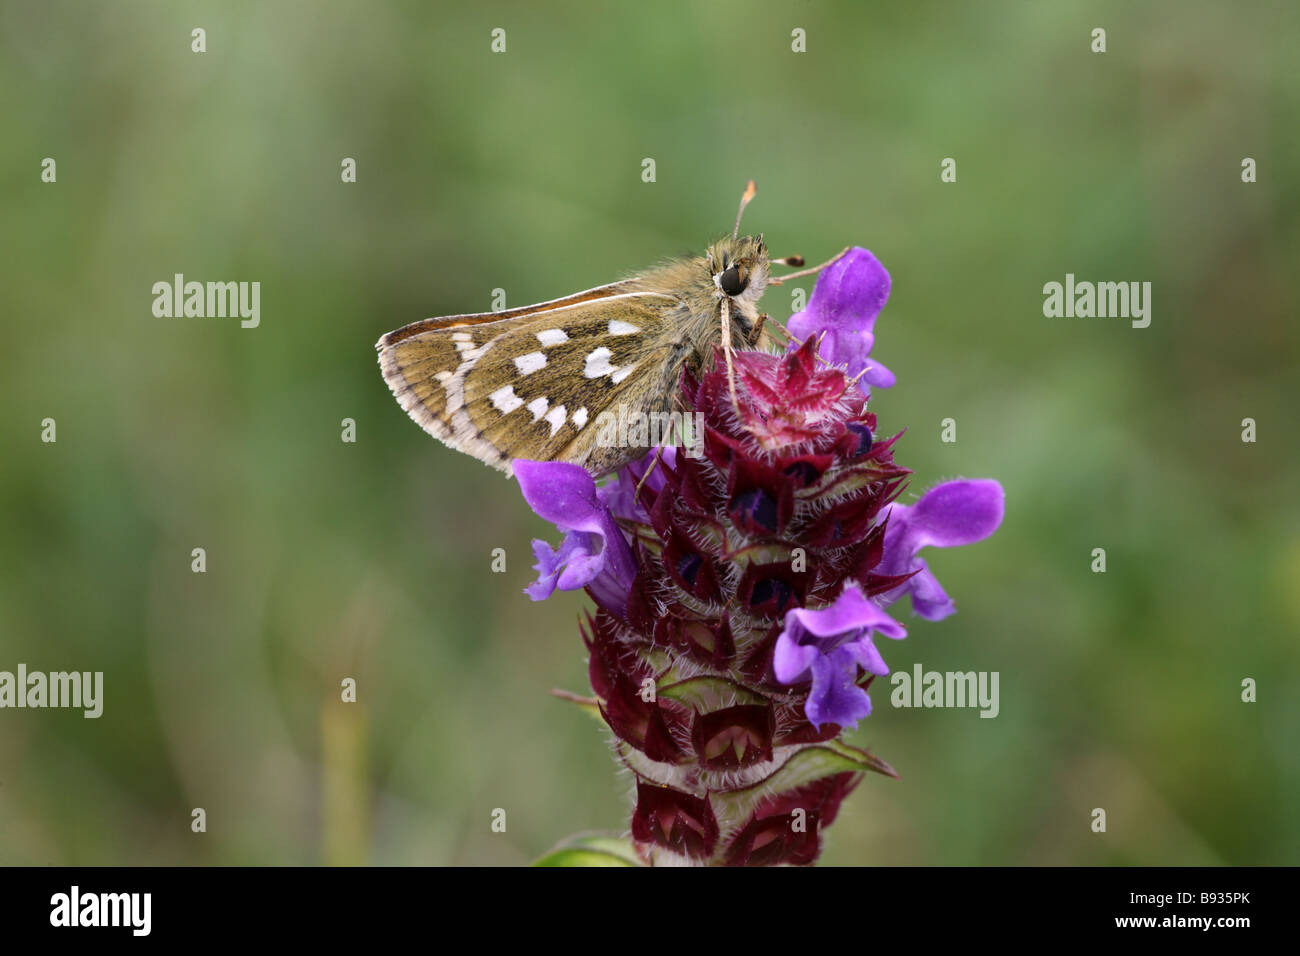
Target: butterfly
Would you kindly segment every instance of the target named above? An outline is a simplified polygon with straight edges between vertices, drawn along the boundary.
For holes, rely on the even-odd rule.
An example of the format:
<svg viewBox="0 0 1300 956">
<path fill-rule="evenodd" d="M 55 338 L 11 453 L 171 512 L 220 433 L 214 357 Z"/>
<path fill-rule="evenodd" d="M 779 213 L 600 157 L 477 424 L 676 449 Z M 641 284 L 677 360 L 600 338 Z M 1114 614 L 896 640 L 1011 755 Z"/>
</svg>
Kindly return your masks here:
<svg viewBox="0 0 1300 956">
<path fill-rule="evenodd" d="M 829 264 L 776 278 L 769 274 L 771 265 L 803 266 L 801 256 L 770 260 L 763 236 L 738 236 L 741 216 L 756 190 L 751 180 L 743 194 L 732 235 L 711 244 L 704 255 L 671 259 L 628 278 L 546 302 L 496 312 L 456 315 L 422 320 L 383 335 L 376 344 L 383 376 L 401 407 L 434 438 L 510 475 L 513 459 L 571 462 L 601 476 L 645 455 L 649 447 L 637 439 L 644 431 L 603 427 L 607 421 L 645 421 L 678 409 L 683 370 L 698 376 L 719 346 L 726 354 L 733 402 L 736 388 L 729 361 L 734 342 L 752 349 L 771 349 L 776 345 L 756 304 L 767 286 L 819 271 Z"/>
</svg>

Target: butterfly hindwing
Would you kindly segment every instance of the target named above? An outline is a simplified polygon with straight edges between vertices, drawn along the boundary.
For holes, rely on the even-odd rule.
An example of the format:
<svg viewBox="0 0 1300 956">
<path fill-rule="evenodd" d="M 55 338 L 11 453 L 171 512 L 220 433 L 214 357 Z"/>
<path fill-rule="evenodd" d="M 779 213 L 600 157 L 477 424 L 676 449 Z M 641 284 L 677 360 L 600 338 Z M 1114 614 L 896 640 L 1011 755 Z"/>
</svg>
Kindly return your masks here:
<svg viewBox="0 0 1300 956">
<path fill-rule="evenodd" d="M 499 312 L 465 314 L 421 320 L 386 334 L 376 343 L 383 376 L 402 408 L 430 434 L 453 447 L 454 432 L 450 424 L 445 385 L 464 362 L 463 354 L 504 332 L 511 323 L 537 313 L 599 300 L 621 293 L 638 280 L 632 278 L 600 286 L 554 300 Z M 495 467 L 502 468 L 505 461 L 485 447 L 479 452 L 470 452 Z"/>
</svg>

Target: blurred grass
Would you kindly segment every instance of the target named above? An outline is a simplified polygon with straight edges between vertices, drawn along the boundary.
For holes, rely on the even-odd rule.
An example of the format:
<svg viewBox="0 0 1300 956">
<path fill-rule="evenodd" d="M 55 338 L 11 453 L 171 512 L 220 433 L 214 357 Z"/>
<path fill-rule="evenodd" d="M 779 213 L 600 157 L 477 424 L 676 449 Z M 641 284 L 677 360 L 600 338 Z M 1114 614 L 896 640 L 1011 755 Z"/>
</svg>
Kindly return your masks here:
<svg viewBox="0 0 1300 956">
<path fill-rule="evenodd" d="M 599 729 L 549 688 L 586 689 L 577 594 L 529 603 L 529 538 L 550 535 L 507 482 L 423 435 L 396 407 L 377 373 L 371 344 L 383 332 L 424 316 L 486 309 L 497 286 L 517 305 L 588 287 L 726 232 L 745 178 L 761 187 L 746 220 L 777 252 L 819 261 L 851 242 L 873 248 L 895 279 L 876 349 L 900 383 L 872 400 L 885 428 L 908 427 L 898 458 L 916 471 L 915 490 L 954 474 L 998 477 L 1008 491 L 1007 523 L 989 543 L 931 558 L 961 613 L 887 649 L 891 667 L 1001 671 L 1001 716 L 878 707 L 855 737 L 897 766 L 901 781 L 866 780 L 830 831 L 826 863 L 1295 863 L 1300 860 L 1297 633 L 1300 628 L 1296 288 L 1300 11 L 1278 3 L 853 4 L 678 1 L 656 4 L 51 3 L 0 7 L 0 87 L 7 91 L 0 177 L 4 198 L 5 348 L 0 349 L 0 668 L 104 670 L 106 711 L 98 722 L 67 711 L 0 712 L 0 863 L 524 863 L 573 833 L 626 826 L 628 780 L 615 773 Z M 1153 324 L 1042 318 L 1041 286 L 1066 274 L 1154 283 Z M 193 279 L 261 281 L 262 324 L 153 318 L 151 284 L 178 271 Z M 1087 52 L 1091 27 L 1108 29 L 1108 53 Z M 360 704 L 338 702 L 342 677 L 356 677 Z M 507 28 L 508 53 L 489 54 L 489 30 Z M 1241 157 L 1259 161 L 1259 183 L 1240 183 Z M 942 157 L 958 159 L 958 183 L 938 182 Z M 1092 547 L 1108 549 L 1107 574 L 1089 573 Z M 339 183 L 342 157 L 357 158 L 358 183 Z M 1245 676 L 1259 680 L 1259 703 L 1239 703 Z M 939 421 L 958 419 L 958 443 L 939 442 Z M 1105 837 L 1087 828 L 1095 806 L 1109 811 Z M 58 444 L 39 442 L 42 418 L 58 420 Z M 1245 416 L 1260 423 L 1257 445 L 1238 440 Z M 39 182 L 43 157 L 58 160 L 57 185 Z M 207 549 L 208 573 L 190 573 L 190 550 Z M 785 288 L 764 300 L 776 316 L 789 313 Z M 206 28 L 208 53 L 190 53 L 192 27 Z M 807 29 L 808 53 L 789 52 L 793 27 Z M 343 417 L 357 420 L 357 444 L 338 440 Z M 494 547 L 508 550 L 507 573 L 489 572 Z M 208 810 L 207 833 L 188 829 L 196 806 Z M 642 158 L 656 159 L 657 183 L 640 182 Z M 507 810 L 507 833 L 491 832 L 496 807 Z"/>
</svg>

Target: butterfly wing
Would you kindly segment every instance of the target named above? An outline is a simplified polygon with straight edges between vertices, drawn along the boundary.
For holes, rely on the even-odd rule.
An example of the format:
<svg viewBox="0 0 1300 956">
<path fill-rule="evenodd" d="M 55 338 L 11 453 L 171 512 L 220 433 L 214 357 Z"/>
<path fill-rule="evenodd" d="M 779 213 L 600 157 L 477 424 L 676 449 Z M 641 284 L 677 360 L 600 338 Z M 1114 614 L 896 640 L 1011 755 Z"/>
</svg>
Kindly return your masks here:
<svg viewBox="0 0 1300 956">
<path fill-rule="evenodd" d="M 640 454 L 641 449 L 603 445 L 597 440 L 600 415 L 622 409 L 625 415 L 669 410 L 681 365 L 691 348 L 676 334 L 689 316 L 689 308 L 672 295 L 643 291 L 625 291 L 626 284 L 617 284 L 514 312 L 431 320 L 386 335 L 378 344 L 384 376 L 401 405 L 430 435 L 509 474 L 512 458 L 571 461 L 601 474 Z"/>
<path fill-rule="evenodd" d="M 376 343 L 382 374 L 398 402 L 420 426 L 440 440 L 450 444 L 454 436 L 447 407 L 446 383 L 462 363 L 462 354 L 505 330 L 508 323 L 535 314 L 597 300 L 622 293 L 635 278 L 601 286 L 558 299 L 498 312 L 455 315 L 421 320 L 386 334 Z M 454 334 L 452 330 L 468 330 L 472 334 Z"/>
</svg>

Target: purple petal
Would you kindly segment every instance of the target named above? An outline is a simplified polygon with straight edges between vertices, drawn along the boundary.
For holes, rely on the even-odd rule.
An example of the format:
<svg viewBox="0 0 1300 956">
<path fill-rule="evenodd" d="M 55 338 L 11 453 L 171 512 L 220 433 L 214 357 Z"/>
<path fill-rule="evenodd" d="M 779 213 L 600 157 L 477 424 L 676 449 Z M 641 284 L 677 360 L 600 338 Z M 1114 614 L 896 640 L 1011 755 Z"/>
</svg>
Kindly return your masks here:
<svg viewBox="0 0 1300 956">
<path fill-rule="evenodd" d="M 597 489 L 597 497 L 615 517 L 642 523 L 649 523 L 650 517 L 637 501 L 637 488 L 644 477 L 646 489 L 655 494 L 662 490 L 666 482 L 665 467 L 674 468 L 676 448 L 671 445 L 651 450 L 639 461 L 629 463 L 620 469 L 615 480 L 606 483 Z"/>
<path fill-rule="evenodd" d="M 774 652 L 773 671 L 778 681 L 785 684 L 798 683 L 811 675 L 813 683 L 804 713 L 816 725 L 832 722 L 847 726 L 870 713 L 870 703 L 866 693 L 856 686 L 859 665 L 873 674 L 884 675 L 890 671 L 872 642 L 872 631 L 878 631 L 896 639 L 905 637 L 905 629 L 864 595 L 858 585 L 850 583 L 832 605 L 819 610 L 795 609 L 788 612 Z"/>
<path fill-rule="evenodd" d="M 513 471 L 523 495 L 530 506 L 539 516 L 565 530 L 575 529 L 596 532 L 603 531 L 601 517 L 608 512 L 598 500 L 594 478 L 581 466 L 560 462 L 541 462 L 525 460 L 514 460 Z"/>
<path fill-rule="evenodd" d="M 560 573 L 555 586 L 560 590 L 577 590 L 583 588 L 605 569 L 606 561 L 602 550 L 592 550 L 599 545 L 595 536 L 580 532 L 571 532 L 565 539 L 560 548 L 560 554 L 565 555 L 569 558 Z M 574 545 L 569 547 L 571 541 Z"/>
<path fill-rule="evenodd" d="M 844 647 L 826 656 L 820 656 L 813 662 L 813 686 L 805 706 L 805 713 L 809 721 L 818 727 L 828 722 L 851 728 L 856 727 L 858 720 L 871 714 L 871 704 L 867 693 L 855 683 L 856 672 L 850 655 Z"/>
<path fill-rule="evenodd" d="M 597 490 L 598 499 L 614 516 L 648 524 L 649 517 L 636 500 L 636 488 L 638 479 L 633 473 L 631 467 L 625 467 L 618 472 L 616 479 L 600 486 Z"/>
<path fill-rule="evenodd" d="M 537 563 L 533 566 L 538 573 L 538 579 L 526 588 L 525 592 L 533 601 L 541 601 L 551 596 L 555 589 L 555 583 L 558 577 L 559 559 L 559 552 L 552 549 L 545 541 L 533 539 L 532 546 Z"/>
<path fill-rule="evenodd" d="M 825 333 L 818 346 L 818 354 L 832 365 L 845 367 L 846 373 L 851 377 L 865 371 L 863 377 L 864 381 L 877 370 L 869 355 L 874 344 L 874 337 L 871 333 L 852 330 L 832 330 Z"/>
<path fill-rule="evenodd" d="M 806 644 L 799 644 L 797 639 L 792 633 L 788 623 L 786 627 L 779 635 L 775 649 L 773 661 L 773 670 L 778 681 L 784 684 L 793 684 L 802 679 L 820 653 L 819 649 L 814 645 Z"/>
<path fill-rule="evenodd" d="M 934 621 L 942 619 L 955 612 L 955 606 L 923 559 L 917 558 L 914 564 L 920 567 L 917 573 L 905 583 L 904 590 L 911 595 L 913 612 L 924 619 Z"/>
<path fill-rule="evenodd" d="M 876 360 L 872 359 L 868 362 L 861 380 L 871 387 L 884 388 L 891 388 L 896 382 L 896 377 L 893 372 Z"/>
<path fill-rule="evenodd" d="M 600 573 L 605 563 L 600 548 L 600 542 L 598 536 L 585 532 L 569 532 L 558 549 L 553 549 L 544 541 L 535 539 L 531 544 L 538 563 L 533 566 L 538 572 L 538 580 L 524 590 L 535 601 L 544 600 L 556 590 L 575 590 L 585 586 Z"/>
<path fill-rule="evenodd" d="M 787 324 L 789 331 L 800 340 L 825 334 L 818 349 L 820 355 L 833 365 L 847 366 L 847 372 L 851 377 L 864 373 L 863 380 L 872 386 L 889 387 L 894 383 L 894 377 L 888 369 L 868 357 L 874 345 L 874 321 L 887 301 L 890 290 L 890 275 L 870 251 L 855 246 L 821 272 L 805 310 L 791 317 Z"/>
<path fill-rule="evenodd" d="M 963 480 L 946 482 L 930 490 L 914 505 L 890 504 L 882 559 L 876 569 L 879 574 L 894 575 L 916 572 L 910 580 L 880 597 L 885 606 L 910 593 L 914 613 L 928 620 L 939 620 L 955 612 L 955 607 L 924 561 L 916 553 L 925 546 L 950 547 L 973 543 L 988 537 L 1000 526 L 1004 512 L 1004 493 L 999 483 L 992 480 Z"/>
<path fill-rule="evenodd" d="M 913 505 L 891 505 L 889 531 L 894 532 L 896 522 L 914 552 L 924 546 L 949 547 L 974 543 L 990 536 L 1000 525 L 1004 512 L 1004 493 L 999 483 L 993 480 L 963 480 L 947 482 L 929 490 Z"/>
<path fill-rule="evenodd" d="M 604 608 L 620 618 L 626 619 L 626 615 L 630 586 L 622 582 L 607 568 L 590 581 L 587 587 L 588 592 L 597 605 Z"/>
<path fill-rule="evenodd" d="M 849 656 L 851 661 L 869 672 L 881 676 L 889 674 L 889 669 L 870 637 L 869 632 L 857 640 L 845 644 L 835 652 L 843 651 Z"/>
<path fill-rule="evenodd" d="M 544 599 L 556 589 L 573 590 L 586 586 L 607 569 L 622 588 L 629 588 L 635 579 L 636 565 L 630 547 L 607 506 L 600 500 L 593 477 L 581 466 L 558 462 L 538 462 L 518 459 L 513 462 L 513 469 L 525 499 L 537 514 L 569 534 L 554 553 L 542 542 L 534 542 L 534 552 L 538 559 L 539 580 L 527 590 L 534 600 Z"/>
<path fill-rule="evenodd" d="M 783 634 L 791 630 L 792 623 L 796 623 L 805 632 L 819 638 L 833 637 L 863 630 L 877 630 L 893 639 L 900 639 L 906 636 L 905 628 L 874 603 L 865 597 L 856 585 L 850 584 L 832 604 L 820 610 L 794 609 L 787 612 Z"/>
</svg>

